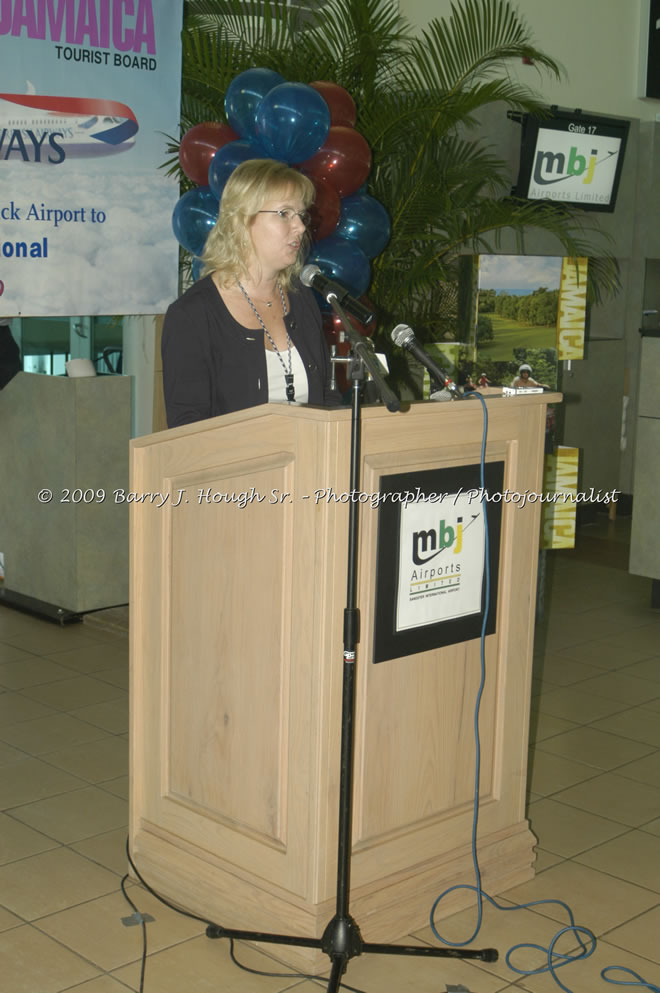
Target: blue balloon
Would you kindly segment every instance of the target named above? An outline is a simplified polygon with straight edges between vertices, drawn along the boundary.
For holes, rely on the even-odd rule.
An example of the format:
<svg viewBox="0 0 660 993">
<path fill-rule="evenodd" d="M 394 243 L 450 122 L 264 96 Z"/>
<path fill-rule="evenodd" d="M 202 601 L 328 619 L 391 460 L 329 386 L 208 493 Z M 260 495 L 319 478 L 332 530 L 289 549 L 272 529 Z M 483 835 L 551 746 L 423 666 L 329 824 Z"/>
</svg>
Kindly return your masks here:
<svg viewBox="0 0 660 993">
<path fill-rule="evenodd" d="M 356 242 L 368 258 L 373 258 L 384 249 L 390 237 L 391 231 L 390 218 L 384 206 L 376 199 L 366 194 L 354 194 L 341 200 L 341 214 L 335 233 L 348 240 Z"/>
<path fill-rule="evenodd" d="M 192 274 L 194 282 L 198 281 L 201 276 L 202 268 L 202 262 L 200 258 L 195 257 L 192 261 Z"/>
<path fill-rule="evenodd" d="M 215 196 L 220 200 L 227 180 L 236 167 L 243 162 L 252 159 L 260 159 L 269 157 L 254 144 L 243 140 L 228 143 L 216 151 L 209 166 L 208 177 L 209 185 Z"/>
<path fill-rule="evenodd" d="M 256 117 L 259 141 L 270 157 L 292 164 L 303 162 L 319 150 L 327 138 L 330 126 L 330 111 L 324 98 L 309 85 L 298 83 L 283 83 L 271 89 L 258 106 Z"/>
<path fill-rule="evenodd" d="M 359 297 L 366 291 L 370 281 L 371 275 L 369 260 L 356 242 L 347 240 L 337 235 L 333 234 L 317 243 L 307 261 L 312 264 L 318 265 L 325 275 L 341 283 L 352 291 L 354 295 Z"/>
<path fill-rule="evenodd" d="M 172 225 L 175 236 L 184 249 L 196 256 L 200 255 L 205 245 L 208 235 L 216 223 L 219 209 L 218 201 L 208 186 L 191 189 L 184 194 L 175 205 L 172 217 Z"/>
<path fill-rule="evenodd" d="M 256 112 L 259 105 L 267 93 L 274 87 L 286 81 L 278 72 L 264 68 L 251 68 L 237 75 L 228 86 L 225 97 L 225 110 L 230 126 L 243 138 L 254 138 L 256 134 Z"/>
</svg>

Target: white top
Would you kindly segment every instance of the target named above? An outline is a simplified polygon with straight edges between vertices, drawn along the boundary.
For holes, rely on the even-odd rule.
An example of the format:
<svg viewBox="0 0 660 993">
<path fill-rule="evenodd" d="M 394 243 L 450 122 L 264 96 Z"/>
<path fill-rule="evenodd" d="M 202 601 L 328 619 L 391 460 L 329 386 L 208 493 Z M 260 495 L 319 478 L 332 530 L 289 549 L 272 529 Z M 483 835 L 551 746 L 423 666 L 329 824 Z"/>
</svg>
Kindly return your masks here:
<svg viewBox="0 0 660 993">
<path fill-rule="evenodd" d="M 268 387 L 268 401 L 287 403 L 286 392 L 285 371 L 278 354 L 266 348 L 266 356 Z M 291 348 L 291 367 L 294 378 L 295 403 L 308 403 L 308 380 L 303 361 L 296 347 L 292 343 Z M 288 370 L 288 350 L 279 352 Z"/>
</svg>

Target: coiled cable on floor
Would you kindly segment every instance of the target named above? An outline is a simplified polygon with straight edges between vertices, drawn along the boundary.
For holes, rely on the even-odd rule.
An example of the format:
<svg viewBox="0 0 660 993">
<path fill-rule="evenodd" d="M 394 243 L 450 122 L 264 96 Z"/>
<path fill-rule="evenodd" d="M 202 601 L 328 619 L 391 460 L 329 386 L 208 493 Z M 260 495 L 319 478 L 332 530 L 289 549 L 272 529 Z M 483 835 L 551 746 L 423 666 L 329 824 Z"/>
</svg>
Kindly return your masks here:
<svg viewBox="0 0 660 993">
<path fill-rule="evenodd" d="M 475 766 L 471 848 L 476 885 L 458 884 L 443 891 L 433 902 L 430 913 L 430 928 L 440 942 L 451 947 L 464 947 L 475 940 L 483 923 L 483 899 L 500 911 L 515 911 L 548 904 L 555 904 L 565 908 L 570 923 L 555 934 L 547 948 L 533 943 L 518 943 L 507 951 L 504 961 L 511 970 L 521 976 L 531 976 L 548 972 L 560 988 L 567 993 L 575 993 L 557 977 L 557 969 L 590 957 L 596 949 L 596 937 L 590 929 L 576 924 L 570 907 L 561 900 L 545 899 L 512 906 L 504 906 L 498 903 L 482 889 L 477 849 L 477 837 L 480 789 L 481 749 L 479 727 L 479 716 L 486 676 L 485 655 L 485 641 L 491 591 L 489 535 L 486 499 L 481 501 L 484 520 L 484 606 L 480 640 L 480 656 L 481 676 L 476 698 L 474 714 Z M 460 890 L 475 891 L 477 898 L 477 923 L 471 936 L 463 942 L 454 942 L 442 936 L 435 925 L 435 916 L 438 906 L 449 894 Z M 608 966 L 601 971 L 601 976 L 605 982 L 623 986 L 643 988 L 653 993 L 660 993 L 660 987 L 649 983 L 632 970 L 621 966 Z M 512 965 L 512 955 L 522 949 L 538 950 L 547 957 L 545 964 L 535 969 L 523 969 Z M 488 413 L 484 398 L 479 392 L 466 393 L 466 398 L 476 398 L 481 402 L 483 413 L 483 428 L 480 461 L 480 489 L 485 493 L 485 460 L 488 430 Z M 556 946 L 567 935 L 575 935 L 581 950 L 565 954 L 558 952 Z M 634 981 L 615 979 L 609 975 L 615 970 L 633 977 Z"/>
</svg>

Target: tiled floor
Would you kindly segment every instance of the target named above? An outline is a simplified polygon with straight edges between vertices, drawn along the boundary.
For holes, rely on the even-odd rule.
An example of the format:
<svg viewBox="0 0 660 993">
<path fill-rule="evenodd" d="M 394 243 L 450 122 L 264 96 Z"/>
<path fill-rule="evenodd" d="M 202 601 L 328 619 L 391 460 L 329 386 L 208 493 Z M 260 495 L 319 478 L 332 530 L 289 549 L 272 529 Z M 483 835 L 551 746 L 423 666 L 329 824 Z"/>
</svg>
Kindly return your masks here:
<svg viewBox="0 0 660 993">
<path fill-rule="evenodd" d="M 544 619 L 537 628 L 528 814 L 540 844 L 537 878 L 499 898 L 506 905 L 554 897 L 571 905 L 578 923 L 591 929 L 598 939 L 595 955 L 560 971 L 562 982 L 577 993 L 601 993 L 613 989 L 599 975 L 606 965 L 628 966 L 657 986 L 660 982 L 660 612 L 649 609 L 650 583 L 625 572 L 625 526 L 603 523 L 582 534 L 576 553 L 551 553 Z M 140 988 L 141 929 L 121 923 L 132 914 L 121 893 L 127 812 L 127 647 L 122 637 L 80 625 L 63 629 L 0 606 L 0 993 L 119 993 Z M 507 913 L 486 907 L 477 946 L 498 946 L 501 960 L 494 965 L 367 955 L 351 961 L 345 982 L 368 993 L 443 993 L 451 984 L 478 993 L 515 989 L 544 993 L 559 989 L 547 974 L 521 978 L 505 963 L 504 951 L 522 941 L 547 946 L 567 918 L 555 903 Z M 144 993 L 273 993 L 291 989 L 306 993 L 326 987 L 298 978 L 264 978 L 240 971 L 231 963 L 226 943 L 208 941 L 200 925 L 163 907 L 138 886 L 128 886 L 141 911 L 152 915 Z M 473 931 L 475 914 L 471 910 L 437 924 L 449 940 L 465 940 Z M 281 965 L 242 945 L 238 956 L 253 968 L 281 972 Z M 523 969 L 541 965 L 540 952 L 520 949 L 513 961 Z M 569 934 L 557 947 L 562 952 L 576 947 L 577 939 Z M 429 928 L 414 940 L 434 941 Z"/>
</svg>

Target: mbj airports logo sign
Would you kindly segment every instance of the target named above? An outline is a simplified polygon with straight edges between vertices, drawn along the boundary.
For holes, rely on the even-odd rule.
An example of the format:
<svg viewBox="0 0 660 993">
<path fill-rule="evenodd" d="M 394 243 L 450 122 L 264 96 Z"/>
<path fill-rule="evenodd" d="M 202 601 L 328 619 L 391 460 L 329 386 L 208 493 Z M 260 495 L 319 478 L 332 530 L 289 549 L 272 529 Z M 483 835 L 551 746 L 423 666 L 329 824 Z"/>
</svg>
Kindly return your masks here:
<svg viewBox="0 0 660 993">
<path fill-rule="evenodd" d="M 564 132 L 543 128 L 539 128 L 528 196 L 533 199 L 551 199 L 576 203 L 609 204 L 621 149 L 621 140 L 616 137 L 599 136 L 589 132 L 595 129 L 582 125 L 571 125 L 572 130 Z"/>
<path fill-rule="evenodd" d="M 396 618 L 396 630 L 400 631 L 462 617 L 479 612 L 481 608 L 484 564 L 484 522 L 482 510 L 473 492 L 444 494 L 441 500 L 422 500 L 401 507 L 399 545 L 399 577 Z"/>
</svg>

